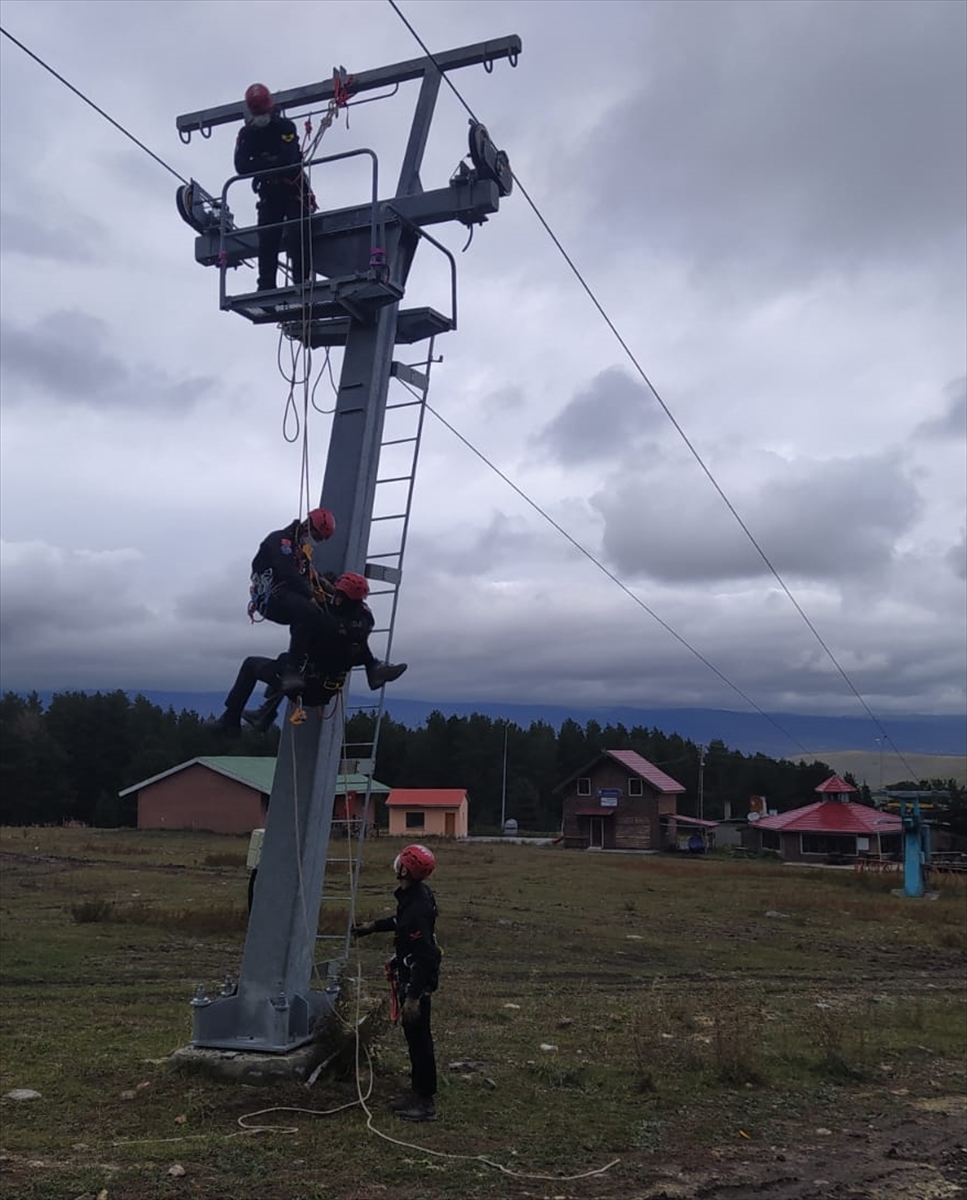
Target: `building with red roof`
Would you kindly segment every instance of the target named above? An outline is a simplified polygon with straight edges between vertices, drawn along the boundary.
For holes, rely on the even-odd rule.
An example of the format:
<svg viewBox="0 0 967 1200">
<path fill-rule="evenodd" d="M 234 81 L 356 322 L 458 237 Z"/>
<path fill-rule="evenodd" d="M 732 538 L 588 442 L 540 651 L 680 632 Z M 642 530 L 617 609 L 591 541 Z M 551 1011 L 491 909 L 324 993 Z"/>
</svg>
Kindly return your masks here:
<svg viewBox="0 0 967 1200">
<path fill-rule="evenodd" d="M 406 837 L 417 840 L 427 837 L 467 838 L 468 834 L 469 797 L 466 789 L 458 788 L 428 789 L 412 788 L 393 788 L 386 799 L 390 836 Z"/>
<path fill-rule="evenodd" d="M 634 751 L 605 750 L 554 789 L 562 795 L 562 840 L 566 849 L 656 850 L 667 844 L 677 845 L 679 824 L 684 821 L 703 828 L 711 824 L 677 816 L 678 797 L 685 792 L 684 786 Z"/>
<path fill-rule="evenodd" d="M 902 826 L 898 816 L 850 801 L 849 796 L 857 793 L 857 789 L 835 774 L 814 789 L 823 798 L 808 805 L 779 814 L 761 817 L 750 824 L 750 841 L 754 849 L 777 850 L 785 861 L 822 862 L 849 860 L 864 857 L 882 857 L 900 853 Z"/>
</svg>

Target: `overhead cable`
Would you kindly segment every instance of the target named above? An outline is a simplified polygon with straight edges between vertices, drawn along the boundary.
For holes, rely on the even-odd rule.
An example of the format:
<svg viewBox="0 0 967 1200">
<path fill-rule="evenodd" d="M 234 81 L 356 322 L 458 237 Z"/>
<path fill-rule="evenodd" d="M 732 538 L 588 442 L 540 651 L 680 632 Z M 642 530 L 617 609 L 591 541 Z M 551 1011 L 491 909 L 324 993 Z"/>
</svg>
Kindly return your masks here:
<svg viewBox="0 0 967 1200">
<path fill-rule="evenodd" d="M 0 32 L 49 73 L 94 110 L 172 175 L 184 184 L 188 185 L 189 181 L 151 150 L 128 130 L 95 103 L 87 96 L 4 28 L 0 25 Z"/>
<path fill-rule="evenodd" d="M 807 614 L 680 424 L 573 260 L 517 176 L 511 171 L 515 183 L 534 214 L 642 380 L 757 553 L 762 561 L 881 735 L 895 751 L 908 771 L 912 769 L 829 646 Z M 387 1 L 431 61 L 437 65 L 433 55 L 408 19 L 402 13 L 396 0 Z M 478 119 L 447 73 L 441 71 L 442 77 L 472 120 Z M 654 618 L 677 637 L 659 617 Z M 612 576 L 619 585 L 626 590 L 620 580 Z"/>
<path fill-rule="evenodd" d="M 544 509 L 528 495 L 427 402 L 426 407 L 449 431 L 494 472 L 519 496 L 550 524 L 577 550 L 601 571 L 666 631 L 721 681 L 803 752 L 808 755 L 813 754 L 797 738 L 781 725 L 706 657 L 651 608 L 599 559 L 579 542 Z"/>
</svg>

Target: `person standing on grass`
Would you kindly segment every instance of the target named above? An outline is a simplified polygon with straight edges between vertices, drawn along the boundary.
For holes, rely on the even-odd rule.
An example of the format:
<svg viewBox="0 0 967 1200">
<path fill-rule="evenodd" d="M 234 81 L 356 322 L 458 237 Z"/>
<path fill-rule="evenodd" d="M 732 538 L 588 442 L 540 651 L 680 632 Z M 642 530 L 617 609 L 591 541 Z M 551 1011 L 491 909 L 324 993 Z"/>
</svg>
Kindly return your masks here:
<svg viewBox="0 0 967 1200">
<path fill-rule="evenodd" d="M 436 1119 L 434 1100 L 437 1088 L 437 1073 L 431 1025 L 431 994 L 438 988 L 441 954 L 435 935 L 437 908 L 434 893 L 425 881 L 435 869 L 435 856 L 424 845 L 412 844 L 402 850 L 393 863 L 398 885 L 394 893 L 397 903 L 396 915 L 352 926 L 352 936 L 361 937 L 380 932 L 394 932 L 394 953 L 388 969 L 394 996 L 394 1013 L 399 1003 L 411 1068 L 411 1090 L 390 1104 L 396 1116 L 411 1121 L 431 1121 Z"/>
</svg>

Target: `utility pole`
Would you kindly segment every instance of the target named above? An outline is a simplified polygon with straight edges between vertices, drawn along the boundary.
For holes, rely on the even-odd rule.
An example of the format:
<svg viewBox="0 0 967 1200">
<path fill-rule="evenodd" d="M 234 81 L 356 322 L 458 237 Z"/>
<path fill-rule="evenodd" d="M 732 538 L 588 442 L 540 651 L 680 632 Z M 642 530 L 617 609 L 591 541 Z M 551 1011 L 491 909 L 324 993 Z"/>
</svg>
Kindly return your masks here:
<svg viewBox="0 0 967 1200">
<path fill-rule="evenodd" d="M 508 722 L 505 720 L 504 731 L 503 756 L 502 779 L 501 802 L 501 833 L 503 833 L 506 819 L 506 792 L 507 758 Z"/>
<path fill-rule="evenodd" d="M 700 744 L 699 749 L 698 790 L 698 815 L 699 819 L 704 819 L 704 782 L 705 748 L 704 744 Z"/>
<path fill-rule="evenodd" d="M 265 292 L 229 294 L 228 271 L 259 256 L 259 228 L 236 228 L 228 203 L 230 188 L 246 189 L 250 179 L 233 175 L 215 199 L 193 182 L 178 191 L 178 211 L 196 231 L 195 261 L 219 269 L 220 307 L 258 324 L 278 324 L 286 335 L 308 347 L 345 347 L 320 503 L 338 516 L 335 535 L 318 549 L 314 564 L 320 570 L 364 572 L 370 578 L 398 588 L 401 569 L 367 561 L 389 383 L 393 375 L 426 393 L 427 376 L 392 358 L 395 346 L 430 339 L 456 327 L 456 270 L 453 256 L 424 230 L 427 225 L 455 221 L 471 228 L 486 221 L 513 187 L 509 163 L 479 122 L 470 124 L 470 167 L 463 161 L 446 187 L 424 191 L 420 171 L 440 83 L 447 72 L 477 64 L 490 71 L 499 58 L 516 65 L 521 39 L 511 36 L 429 56 L 277 93 L 274 101 L 281 110 L 324 104 L 347 91 L 351 97 L 417 80 L 420 86 L 395 194 L 381 200 L 376 154 L 361 147 L 315 160 L 318 170 L 358 155 L 370 163 L 370 196 L 355 207 L 317 213 L 310 218 L 312 280 Z M 310 1043 L 317 1022 L 332 1012 L 348 944 L 328 962 L 316 963 L 319 903 L 346 905 L 346 896 L 323 894 L 344 724 L 313 709 L 299 727 L 283 722 L 261 858 L 237 985 L 227 980 L 220 995 L 210 996 L 201 985 L 193 1001 L 193 1047 L 281 1054 Z M 400 307 L 415 252 L 426 241 L 443 253 L 452 267 L 450 316 L 425 308 Z M 214 126 L 242 122 L 247 110 L 240 102 L 178 116 L 176 125 L 184 142 L 196 131 L 207 138 Z"/>
</svg>

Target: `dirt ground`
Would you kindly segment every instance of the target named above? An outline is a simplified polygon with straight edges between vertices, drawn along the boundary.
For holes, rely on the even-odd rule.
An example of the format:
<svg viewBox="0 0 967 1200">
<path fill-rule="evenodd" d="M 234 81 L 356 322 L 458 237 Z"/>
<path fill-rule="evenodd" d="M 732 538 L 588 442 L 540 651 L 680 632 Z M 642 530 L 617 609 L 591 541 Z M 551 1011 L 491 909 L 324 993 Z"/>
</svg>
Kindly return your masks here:
<svg viewBox="0 0 967 1200">
<path fill-rule="evenodd" d="M 623 1200 L 764 1200 L 830 1200 L 843 1197 L 852 1200 L 951 1200 L 967 1196 L 967 1097 L 956 1095 L 911 1103 L 903 1114 L 856 1130 L 832 1132 L 820 1126 L 807 1131 L 800 1145 L 758 1148 L 740 1145 L 709 1152 L 707 1163 L 665 1164 L 660 1170 L 661 1178 L 633 1192 L 622 1191 Z"/>
<path fill-rule="evenodd" d="M 956 1200 L 967 1195 L 967 1103 L 962 1095 L 911 1103 L 902 1115 L 861 1129 L 834 1132 L 817 1125 L 799 1145 L 759 1147 L 746 1143 L 702 1152 L 703 1162 L 653 1162 L 642 1170 L 641 1182 L 612 1178 L 610 1173 L 582 1180 L 543 1182 L 495 1177 L 490 1195 L 515 1200 L 746 1200 Z M 53 1164 L 3 1152 L 0 1156 L 0 1195 L 11 1200 L 30 1191 Z M 430 1191 L 415 1197 L 411 1187 L 361 1183 L 350 1192 L 331 1192 L 339 1200 L 459 1200 L 444 1184 L 428 1180 Z M 138 1187 L 118 1181 L 107 1189 L 108 1200 L 136 1200 Z M 97 1193 L 83 1194 L 50 1200 L 95 1200 Z M 300 1200 L 294 1192 L 286 1200 Z"/>
</svg>

